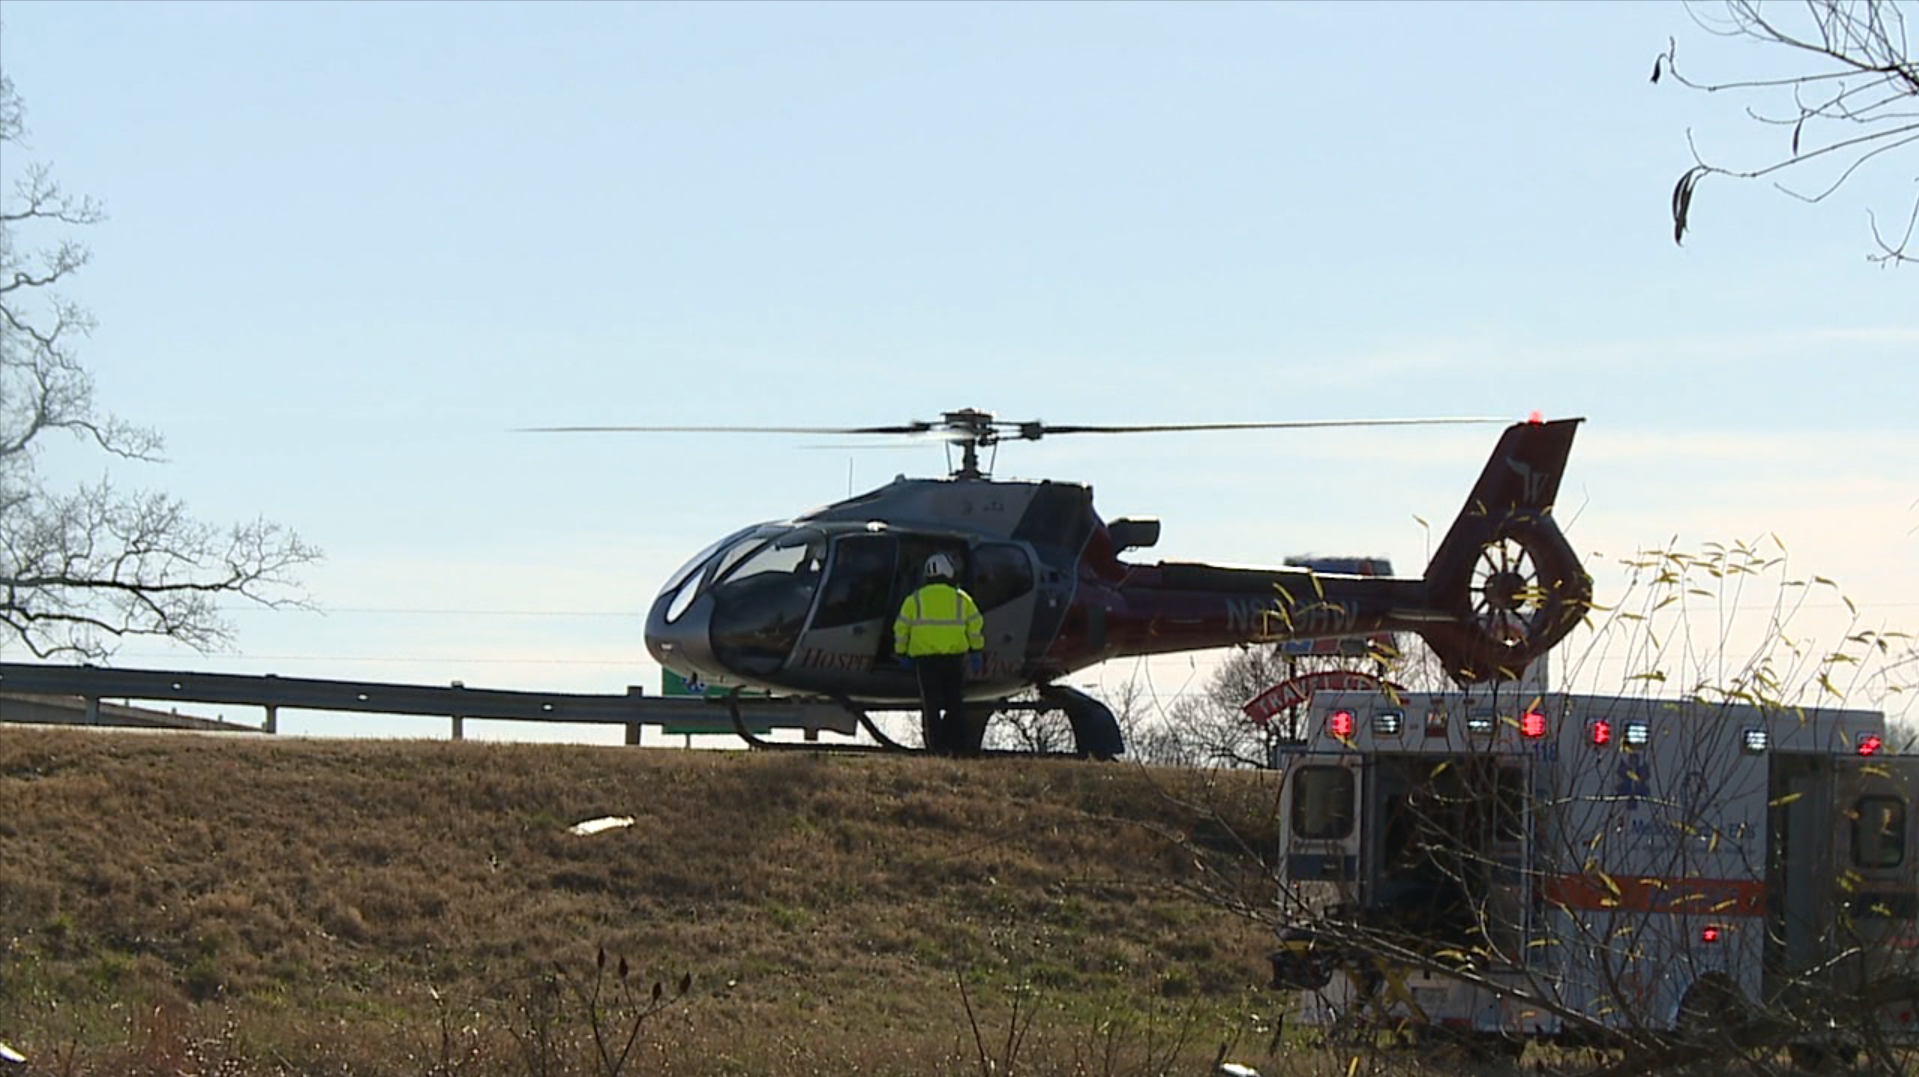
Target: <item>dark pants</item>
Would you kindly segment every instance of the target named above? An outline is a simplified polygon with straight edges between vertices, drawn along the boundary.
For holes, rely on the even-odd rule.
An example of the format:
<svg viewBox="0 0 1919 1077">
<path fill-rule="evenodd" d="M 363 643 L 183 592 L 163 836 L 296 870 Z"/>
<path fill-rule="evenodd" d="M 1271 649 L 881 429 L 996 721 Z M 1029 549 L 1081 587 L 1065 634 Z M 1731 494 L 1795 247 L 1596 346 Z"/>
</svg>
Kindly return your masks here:
<svg viewBox="0 0 1919 1077">
<path fill-rule="evenodd" d="M 966 655 L 923 655 L 914 658 L 922 704 L 922 729 L 925 746 L 931 751 L 949 754 L 969 750 L 964 714 L 963 691 Z"/>
</svg>

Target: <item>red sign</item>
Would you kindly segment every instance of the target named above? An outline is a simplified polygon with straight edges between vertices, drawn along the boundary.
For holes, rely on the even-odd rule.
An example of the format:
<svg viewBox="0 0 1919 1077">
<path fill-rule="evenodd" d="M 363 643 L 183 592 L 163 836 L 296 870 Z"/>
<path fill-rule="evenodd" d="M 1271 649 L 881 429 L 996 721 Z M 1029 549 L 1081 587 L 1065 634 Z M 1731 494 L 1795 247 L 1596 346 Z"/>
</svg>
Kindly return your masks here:
<svg viewBox="0 0 1919 1077">
<path fill-rule="evenodd" d="M 1242 710 L 1256 723 L 1263 726 L 1276 714 L 1305 702 L 1317 691 L 1373 691 L 1383 688 L 1398 691 L 1402 689 L 1373 675 L 1357 671 L 1333 670 L 1305 674 L 1288 679 L 1269 688 L 1243 706 Z"/>
</svg>

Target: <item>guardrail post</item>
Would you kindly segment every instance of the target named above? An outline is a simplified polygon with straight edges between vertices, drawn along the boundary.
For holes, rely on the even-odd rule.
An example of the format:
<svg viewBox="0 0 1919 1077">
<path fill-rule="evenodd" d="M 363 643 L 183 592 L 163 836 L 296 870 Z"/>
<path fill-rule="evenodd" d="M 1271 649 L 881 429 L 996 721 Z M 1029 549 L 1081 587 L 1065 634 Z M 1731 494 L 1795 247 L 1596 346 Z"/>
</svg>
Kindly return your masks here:
<svg viewBox="0 0 1919 1077">
<path fill-rule="evenodd" d="M 86 706 L 85 713 L 85 720 L 87 724 L 96 725 L 100 723 L 99 700 L 97 696 L 86 696 L 85 701 Z"/>
<path fill-rule="evenodd" d="M 451 717 L 451 739 L 455 741 L 463 740 L 464 724 L 464 717 L 456 714 Z M 465 687 L 463 680 L 454 679 L 450 683 L 450 687 L 457 691 L 463 691 Z"/>
<path fill-rule="evenodd" d="M 629 746 L 639 746 L 642 742 L 642 724 L 635 722 L 626 724 L 625 731 L 625 744 Z M 628 685 L 626 694 L 630 698 L 636 698 L 644 696 L 644 688 L 640 686 L 634 686 Z"/>
<path fill-rule="evenodd" d="M 269 704 L 265 706 L 265 718 L 262 731 L 267 734 L 277 734 L 277 705 Z"/>
</svg>

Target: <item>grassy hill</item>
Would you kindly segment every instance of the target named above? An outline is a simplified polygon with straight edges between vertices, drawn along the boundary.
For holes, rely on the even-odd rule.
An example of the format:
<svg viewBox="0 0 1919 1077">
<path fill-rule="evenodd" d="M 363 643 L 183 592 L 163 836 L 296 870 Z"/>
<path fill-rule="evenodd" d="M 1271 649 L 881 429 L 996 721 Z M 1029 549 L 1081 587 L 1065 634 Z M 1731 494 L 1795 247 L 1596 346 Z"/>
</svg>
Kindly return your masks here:
<svg viewBox="0 0 1919 1077">
<path fill-rule="evenodd" d="M 1203 864 L 1239 873 L 1240 894 L 1261 901 L 1257 850 L 1271 850 L 1271 783 L 1249 774 L 1214 775 L 1046 760 L 985 760 L 438 742 L 327 741 L 0 727 L 0 1035 L 47 1073 L 653 1074 L 978 1074 L 986 1061 L 1032 1073 L 1202 1072 L 1224 1042 L 1258 1065 L 1276 998 L 1262 990 L 1270 930 L 1195 892 L 1219 881 Z M 577 821 L 631 815 L 634 826 L 577 836 Z"/>
</svg>

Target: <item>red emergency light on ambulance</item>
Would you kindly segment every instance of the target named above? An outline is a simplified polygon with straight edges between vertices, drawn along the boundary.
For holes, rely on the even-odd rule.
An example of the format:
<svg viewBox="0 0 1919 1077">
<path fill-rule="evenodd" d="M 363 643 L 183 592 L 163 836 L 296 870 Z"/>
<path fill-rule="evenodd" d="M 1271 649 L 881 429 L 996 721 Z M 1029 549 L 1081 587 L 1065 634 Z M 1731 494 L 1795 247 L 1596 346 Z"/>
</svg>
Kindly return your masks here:
<svg viewBox="0 0 1919 1077">
<path fill-rule="evenodd" d="M 1833 1012 L 1855 997 L 1875 1032 L 1919 1039 L 1919 969 L 1913 966 L 1919 930 L 1919 828 L 1911 818 L 1919 758 L 1884 755 L 1884 716 L 1863 710 L 1806 710 L 1560 694 L 1524 698 L 1345 691 L 1314 696 L 1306 738 L 1282 757 L 1282 947 L 1273 955 L 1275 986 L 1300 992 L 1297 1020 L 1308 1025 L 1424 1025 L 1505 1042 L 1615 1030 L 1675 1029 L 1705 1013 L 1728 1023 L 1766 1013 L 1839 1037 Z"/>
</svg>

